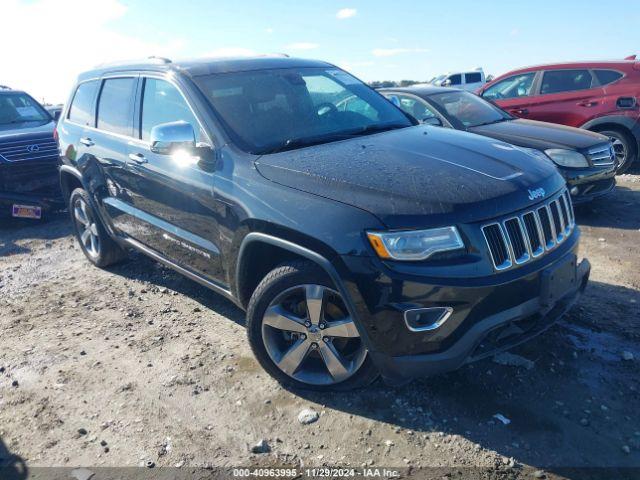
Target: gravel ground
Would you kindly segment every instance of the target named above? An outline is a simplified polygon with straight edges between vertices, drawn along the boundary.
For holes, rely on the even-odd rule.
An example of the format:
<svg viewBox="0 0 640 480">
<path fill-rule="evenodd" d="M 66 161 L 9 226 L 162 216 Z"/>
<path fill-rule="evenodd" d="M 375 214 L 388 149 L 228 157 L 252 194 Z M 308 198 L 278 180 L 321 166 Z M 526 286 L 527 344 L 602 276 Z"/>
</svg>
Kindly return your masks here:
<svg viewBox="0 0 640 480">
<path fill-rule="evenodd" d="M 88 265 L 73 237 L 65 214 L 41 223 L 7 222 L 0 224 L 0 464 L 10 456 L 31 466 L 132 466 L 145 465 L 191 467 L 261 464 L 415 467 L 482 467 L 510 478 L 542 478 L 541 468 L 550 479 L 564 467 L 640 467 L 640 347 L 640 257 L 640 175 L 623 175 L 615 194 L 576 212 L 583 235 L 581 251 L 593 263 L 592 280 L 581 302 L 557 325 L 536 340 L 514 349 L 515 357 L 489 359 L 434 378 L 418 380 L 400 389 L 378 383 L 362 391 L 329 395 L 287 391 L 268 377 L 253 359 L 245 337 L 243 312 L 221 297 L 136 253 L 129 261 L 104 271 Z"/>
</svg>

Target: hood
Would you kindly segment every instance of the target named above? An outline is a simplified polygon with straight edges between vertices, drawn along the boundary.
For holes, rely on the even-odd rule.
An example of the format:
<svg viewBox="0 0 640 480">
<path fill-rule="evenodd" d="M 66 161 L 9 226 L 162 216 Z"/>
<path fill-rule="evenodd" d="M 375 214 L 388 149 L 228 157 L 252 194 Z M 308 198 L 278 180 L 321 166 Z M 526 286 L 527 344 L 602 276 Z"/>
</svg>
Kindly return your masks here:
<svg viewBox="0 0 640 480">
<path fill-rule="evenodd" d="M 564 181 L 551 162 L 540 160 L 509 144 L 472 134 L 438 127 L 416 126 L 368 136 L 259 157 L 256 161 L 256 167 L 261 174 L 274 182 L 361 208 L 375 215 L 389 228 L 415 228 L 481 221 L 524 208 L 541 200 L 530 201 L 528 190 L 544 189 L 547 195 L 554 193 L 564 185 Z"/>
<path fill-rule="evenodd" d="M 43 123 L 27 122 L 12 124 L 0 124 L 0 142 L 8 140 L 10 136 L 12 141 L 17 137 L 33 135 L 44 136 L 41 134 L 49 134 L 53 137 L 53 132 L 56 125 L 55 121 L 51 120 Z"/>
<path fill-rule="evenodd" d="M 553 148 L 559 148 L 575 150 L 585 150 L 608 141 L 607 137 L 597 133 L 582 129 L 556 124 L 523 119 L 515 119 L 497 123 L 469 128 L 467 131 L 501 140 L 519 146 L 541 150 Z"/>
</svg>

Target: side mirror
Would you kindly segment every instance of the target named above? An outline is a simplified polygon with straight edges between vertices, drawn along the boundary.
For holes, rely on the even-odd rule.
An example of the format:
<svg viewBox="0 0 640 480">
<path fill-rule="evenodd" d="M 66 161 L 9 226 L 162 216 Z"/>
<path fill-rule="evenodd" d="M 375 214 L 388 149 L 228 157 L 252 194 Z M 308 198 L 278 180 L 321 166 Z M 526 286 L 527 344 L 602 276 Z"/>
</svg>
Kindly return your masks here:
<svg viewBox="0 0 640 480">
<path fill-rule="evenodd" d="M 452 83 L 450 79 L 445 79 L 441 84 L 442 87 L 447 87 L 451 86 Z"/>
<path fill-rule="evenodd" d="M 431 117 L 427 117 L 422 120 L 422 123 L 428 125 L 436 126 L 441 127 L 443 126 L 443 123 L 440 118 L 436 117 L 437 116 L 433 116 Z"/>
<path fill-rule="evenodd" d="M 59 110 L 55 110 L 53 113 L 53 119 L 57 122 L 59 119 L 61 115 L 61 111 Z"/>
<path fill-rule="evenodd" d="M 150 150 L 155 153 L 159 154 L 168 155 L 173 153 L 178 150 L 183 150 L 189 152 L 193 152 L 196 147 L 195 132 L 191 124 L 183 121 L 179 121 L 156 125 L 151 129 L 150 136 Z"/>
</svg>

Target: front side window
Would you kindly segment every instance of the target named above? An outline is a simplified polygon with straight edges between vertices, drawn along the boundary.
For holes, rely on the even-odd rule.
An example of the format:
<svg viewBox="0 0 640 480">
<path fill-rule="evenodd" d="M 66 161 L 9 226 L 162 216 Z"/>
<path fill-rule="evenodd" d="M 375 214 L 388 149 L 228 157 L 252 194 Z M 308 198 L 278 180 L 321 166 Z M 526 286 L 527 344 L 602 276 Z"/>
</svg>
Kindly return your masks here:
<svg viewBox="0 0 640 480">
<path fill-rule="evenodd" d="M 590 72 L 585 69 L 578 69 L 574 70 L 567 70 L 545 71 L 543 77 L 540 92 L 542 94 L 548 94 L 589 89 L 592 85 L 592 77 Z"/>
<path fill-rule="evenodd" d="M 535 72 L 530 72 L 509 77 L 496 83 L 485 90 L 482 94 L 483 97 L 496 100 L 516 98 L 529 96 L 531 94 L 535 75 Z"/>
<path fill-rule="evenodd" d="M 616 81 L 624 75 L 622 73 L 614 70 L 594 70 L 594 73 L 601 87 L 602 86 L 607 85 Z"/>
<path fill-rule="evenodd" d="M 427 120 L 438 116 L 434 110 L 424 101 L 413 96 L 395 93 L 390 94 L 385 94 L 392 102 L 400 107 L 404 111 L 419 121 Z"/>
<path fill-rule="evenodd" d="M 195 77 L 196 82 L 210 102 L 227 131 L 237 144 L 246 151 L 259 154 L 291 149 L 349 138 L 413 125 L 412 121 L 397 108 L 372 89 L 342 70 L 335 68 L 289 68 L 227 73 Z"/>
<path fill-rule="evenodd" d="M 51 118 L 45 110 L 32 98 L 27 94 L 15 92 L 17 93 L 4 93 L 0 95 L 0 125 L 18 124 L 35 122 L 44 123 L 51 121 Z"/>
<path fill-rule="evenodd" d="M 434 94 L 429 97 L 430 101 L 440 109 L 448 120 L 457 128 L 466 128 L 495 123 L 503 121 L 511 117 L 503 111 L 492 104 L 471 93 L 463 91 L 454 91 L 452 92 Z"/>
<path fill-rule="evenodd" d="M 151 129 L 157 125 L 179 121 L 184 121 L 188 123 L 193 127 L 196 134 L 196 139 L 199 140 L 200 136 L 200 131 L 199 124 L 179 90 L 172 84 L 164 80 L 151 78 L 146 78 L 143 93 L 141 129 L 141 138 L 146 141 L 149 141 Z"/>
<path fill-rule="evenodd" d="M 448 77 L 449 85 L 453 86 L 462 84 L 462 75 L 460 74 L 456 74 Z"/>
<path fill-rule="evenodd" d="M 97 128 L 110 132 L 125 135 L 131 135 L 132 129 L 132 107 L 135 94 L 136 78 L 114 78 L 105 80 L 100 95 L 98 105 L 97 124 Z"/>
<path fill-rule="evenodd" d="M 481 73 L 475 72 L 473 73 L 466 73 L 465 76 L 465 81 L 467 84 L 472 83 L 477 83 L 481 82 L 482 77 Z"/>
</svg>

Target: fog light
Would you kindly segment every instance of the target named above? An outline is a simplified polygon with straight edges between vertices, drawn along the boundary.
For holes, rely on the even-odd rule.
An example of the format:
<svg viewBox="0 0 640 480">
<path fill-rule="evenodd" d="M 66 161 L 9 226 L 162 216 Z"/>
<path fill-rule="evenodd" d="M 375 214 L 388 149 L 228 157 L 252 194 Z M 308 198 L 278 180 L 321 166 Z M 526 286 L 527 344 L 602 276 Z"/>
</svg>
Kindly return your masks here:
<svg viewBox="0 0 640 480">
<path fill-rule="evenodd" d="M 434 307 L 428 308 L 409 309 L 404 312 L 404 317 L 405 323 L 408 329 L 414 332 L 419 332 L 432 331 L 437 329 L 449 318 L 453 311 L 453 307 Z"/>
<path fill-rule="evenodd" d="M 571 195 L 575 196 L 578 195 L 579 191 L 579 188 L 575 186 L 570 189 L 570 191 Z"/>
</svg>

